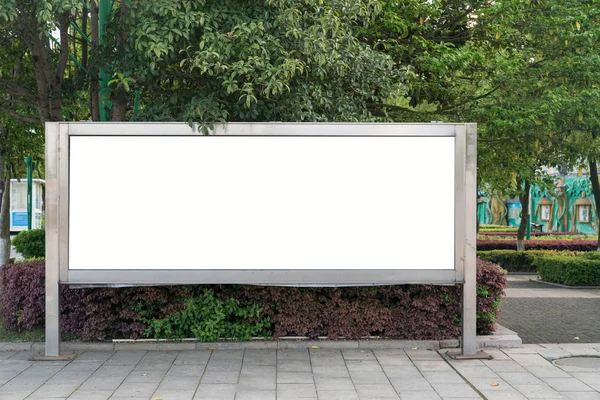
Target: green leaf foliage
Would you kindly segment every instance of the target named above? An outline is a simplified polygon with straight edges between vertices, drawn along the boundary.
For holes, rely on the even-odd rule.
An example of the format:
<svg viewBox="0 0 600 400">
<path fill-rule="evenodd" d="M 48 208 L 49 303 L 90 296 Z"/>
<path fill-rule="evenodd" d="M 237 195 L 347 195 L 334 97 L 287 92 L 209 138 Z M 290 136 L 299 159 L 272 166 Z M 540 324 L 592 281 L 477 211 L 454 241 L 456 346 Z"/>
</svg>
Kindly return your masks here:
<svg viewBox="0 0 600 400">
<path fill-rule="evenodd" d="M 261 318 L 262 308 L 254 303 L 241 301 L 235 298 L 228 298 L 224 300 L 217 297 L 211 289 L 206 289 L 198 296 L 184 300 L 183 308 L 169 316 L 161 319 L 152 318 L 151 313 L 141 304 L 137 306 L 137 311 L 141 313 L 144 321 L 148 326 L 146 334 L 155 338 L 177 339 L 194 337 L 201 341 L 212 342 L 222 339 L 239 340 L 248 340 L 256 336 L 268 336 L 267 330 L 270 326 L 269 318 Z"/>
</svg>

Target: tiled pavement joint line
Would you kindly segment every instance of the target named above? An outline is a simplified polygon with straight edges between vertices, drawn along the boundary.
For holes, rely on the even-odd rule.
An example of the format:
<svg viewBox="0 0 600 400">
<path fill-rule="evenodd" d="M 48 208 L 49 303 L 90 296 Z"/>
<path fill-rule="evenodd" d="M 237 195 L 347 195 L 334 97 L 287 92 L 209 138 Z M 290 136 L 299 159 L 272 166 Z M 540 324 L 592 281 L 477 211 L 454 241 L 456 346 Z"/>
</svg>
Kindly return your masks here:
<svg viewBox="0 0 600 400">
<path fill-rule="evenodd" d="M 63 365 L 62 368 L 61 368 L 52 375 L 49 377 L 44 381 L 34 390 L 28 395 L 27 394 L 26 399 L 29 398 L 34 393 L 48 381 L 57 374 L 61 371 L 68 365 L 73 361 L 71 359 L 70 361 Z M 33 366 L 32 364 L 30 367 L 25 370 L 27 370 Z"/>
<path fill-rule="evenodd" d="M 97 370 L 103 365 L 106 360 L 104 362 L 100 363 L 97 368 L 93 370 L 85 380 L 79 384 L 75 390 L 74 389 L 68 397 L 67 395 L 67 399 L 69 397 L 81 387 Z M 72 361 L 68 364 L 67 365 L 70 365 Z M 86 352 L 81 353 L 82 354 Z M 64 366 L 66 367 L 66 365 Z M 116 352 L 115 353 L 116 355 Z"/>
<path fill-rule="evenodd" d="M 244 361 L 245 357 L 246 349 L 243 349 L 242 361 L 240 366 L 240 370 L 238 374 L 238 378 L 237 383 L 239 385 L 241 377 L 242 377 L 242 370 L 244 365 Z M 236 387 L 236 392 L 234 396 L 234 400 L 238 397 L 238 391 Z M 275 396 L 277 396 L 277 392 L 275 392 Z M 277 361 L 276 362 L 277 364 Z M 277 386 L 277 383 L 276 384 Z"/>
<path fill-rule="evenodd" d="M 2 385 L 0 385 L 0 389 L 1 388 L 15 379 L 30 368 L 32 367 L 32 364 L 30 364 L 30 365 L 18 374 L 16 375 L 4 384 Z M 9 357 L 7 360 L 11 360 L 9 359 L 11 358 L 20 353 L 21 352 L 16 352 L 16 353 Z"/>
<path fill-rule="evenodd" d="M 441 355 L 443 360 L 454 370 L 456 374 L 462 378 L 464 382 L 472 388 L 482 399 L 487 400 L 488 400 L 486 396 L 480 391 L 463 375 L 448 361 L 446 354 L 442 354 L 438 351 L 439 352 L 437 353 Z"/>
<path fill-rule="evenodd" d="M 117 354 L 117 351 L 113 351 L 113 354 L 105 360 L 90 374 L 88 376 L 83 382 L 79 385 L 78 386 L 68 397 L 72 396 L 73 394 L 74 393 L 90 379 L 97 370 L 103 366 L 105 362 L 109 360 L 116 354 Z M 114 392 L 114 390 L 111 394 L 111 397 Z"/>
<path fill-rule="evenodd" d="M 343 354 L 342 350 L 341 349 L 337 351 L 339 351 L 342 357 L 345 366 L 349 376 L 354 388 L 355 393 L 359 394 L 358 393 L 358 391 L 354 382 L 354 379 L 352 378 L 352 374 L 350 374 L 350 370 L 348 368 L 347 361 Z M 310 349 L 309 352 L 309 358 L 311 358 L 310 353 Z M 311 360 L 311 370 L 312 368 L 312 358 Z M 317 398 L 318 396 L 318 389 L 317 391 Z M 316 381 L 315 383 L 315 389 L 316 387 Z M 379 365 L 379 360 L 378 363 Z M 314 372 L 313 375 L 314 377 Z"/>
<path fill-rule="evenodd" d="M 376 352 L 373 349 L 372 351 L 374 356 L 391 386 L 392 386 L 398 395 L 399 399 L 400 397 L 396 388 L 392 383 L 389 376 L 387 374 L 385 370 L 381 364 Z M 405 351 L 404 350 L 404 354 L 408 357 L 411 362 L 415 367 L 416 369 L 416 366 L 411 358 L 407 355 Z M 420 372 L 423 377 L 423 375 L 419 369 L 419 374 Z"/>
<path fill-rule="evenodd" d="M 306 349 L 306 350 L 308 354 L 308 358 L 311 370 L 311 372 L 313 383 L 315 387 L 315 391 L 317 396 L 317 400 L 319 400 L 319 391 L 317 387 L 315 378 L 314 373 L 312 359 L 310 352 L 310 349 Z M 277 359 L 276 363 L 278 364 L 278 356 Z M 280 350 L 276 350 L 277 352 Z M 354 382 L 353 385 L 354 387 Z"/>
<path fill-rule="evenodd" d="M 177 360 L 177 356 L 176 356 L 172 363 L 171 362 L 170 366 L 165 373 L 162 378 L 159 382 L 157 388 L 155 389 L 153 393 L 150 397 L 150 399 L 154 399 L 155 397 L 155 395 L 159 388 L 162 383 L 169 372 L 175 364 L 174 365 L 176 358 Z M 177 355 L 181 354 L 181 351 L 178 351 Z"/>
<path fill-rule="evenodd" d="M 116 391 L 120 388 L 123 383 L 131 374 L 135 369 L 142 359 L 148 354 L 148 350 L 146 350 L 143 356 L 134 364 L 132 369 L 131 370 L 121 381 L 121 382 L 115 389 L 112 393 L 111 396 L 112 397 Z M 105 361 L 102 365 L 105 365 L 108 360 L 120 352 L 116 350 L 115 354 Z"/>
<path fill-rule="evenodd" d="M 211 359 L 213 354 L 214 354 L 214 350 L 211 350 L 209 357 L 207 360 L 206 365 L 205 365 L 199 380 L 198 383 L 198 384 L 195 390 L 192 398 L 196 398 L 195 397 L 200 386 L 203 378 Z"/>
</svg>

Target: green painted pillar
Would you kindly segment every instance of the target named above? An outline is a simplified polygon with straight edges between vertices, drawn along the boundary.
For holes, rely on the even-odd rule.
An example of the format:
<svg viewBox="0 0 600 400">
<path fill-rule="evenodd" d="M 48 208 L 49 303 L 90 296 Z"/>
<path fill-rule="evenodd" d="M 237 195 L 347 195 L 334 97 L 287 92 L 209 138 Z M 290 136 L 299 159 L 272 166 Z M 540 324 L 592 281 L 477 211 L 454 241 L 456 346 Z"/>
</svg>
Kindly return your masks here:
<svg viewBox="0 0 600 400">
<path fill-rule="evenodd" d="M 32 230 L 32 175 L 35 164 L 32 160 L 31 156 L 29 154 L 24 160 L 26 164 L 27 168 L 27 220 L 28 230 Z"/>
<path fill-rule="evenodd" d="M 108 111 L 111 105 L 108 99 L 109 92 L 108 87 L 109 75 L 102 67 L 99 72 L 99 76 L 100 86 L 99 90 L 100 118 L 101 121 L 108 121 L 109 117 Z M 99 45 L 104 44 L 104 37 L 106 29 L 106 25 L 112 8 L 112 0 L 99 0 L 98 25 L 99 41 Z"/>
</svg>

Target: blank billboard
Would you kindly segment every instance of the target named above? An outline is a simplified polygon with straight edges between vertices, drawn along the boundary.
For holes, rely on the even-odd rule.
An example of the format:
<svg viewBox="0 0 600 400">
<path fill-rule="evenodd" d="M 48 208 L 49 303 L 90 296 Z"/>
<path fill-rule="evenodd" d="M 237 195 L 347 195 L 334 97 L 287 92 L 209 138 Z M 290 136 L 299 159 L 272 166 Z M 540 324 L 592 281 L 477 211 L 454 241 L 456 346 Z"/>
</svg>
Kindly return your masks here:
<svg viewBox="0 0 600 400">
<path fill-rule="evenodd" d="M 455 269 L 455 137 L 343 136 L 69 136 L 69 169 L 68 262 L 70 270 L 188 270 L 423 269 Z"/>
</svg>

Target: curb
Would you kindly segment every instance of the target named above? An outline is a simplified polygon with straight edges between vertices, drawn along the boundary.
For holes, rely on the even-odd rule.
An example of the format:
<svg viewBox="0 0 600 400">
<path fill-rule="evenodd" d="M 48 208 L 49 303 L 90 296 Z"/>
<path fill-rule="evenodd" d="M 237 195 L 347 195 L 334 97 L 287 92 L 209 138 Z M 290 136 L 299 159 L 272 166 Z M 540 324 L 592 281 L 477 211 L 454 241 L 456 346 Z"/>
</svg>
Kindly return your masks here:
<svg viewBox="0 0 600 400">
<path fill-rule="evenodd" d="M 251 349 L 304 349 L 309 348 L 332 349 L 410 349 L 433 350 L 458 348 L 460 344 L 459 339 L 431 340 L 396 340 L 374 339 L 348 340 L 330 340 L 326 338 L 311 341 L 307 338 L 282 338 L 278 340 L 255 340 L 243 342 L 198 342 L 194 340 L 184 340 L 180 342 L 144 339 L 140 340 L 115 340 L 111 342 L 64 342 L 60 345 L 63 351 L 108 351 L 131 350 L 163 351 L 200 350 L 213 350 L 220 349 L 224 350 Z M 516 333 L 497 324 L 497 330 L 493 335 L 485 336 L 477 336 L 477 348 L 520 348 L 523 342 Z M 0 343 L 0 351 L 43 351 L 45 347 L 45 342 L 22 342 L 18 343 Z"/>
<path fill-rule="evenodd" d="M 544 284 L 561 288 L 571 289 L 600 290 L 600 286 L 571 286 L 563 284 L 556 283 L 544 281 L 540 279 L 530 279 L 530 282 L 535 282 Z"/>
</svg>

